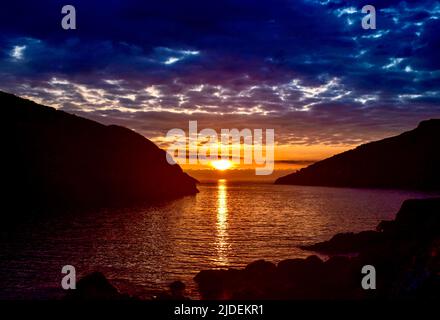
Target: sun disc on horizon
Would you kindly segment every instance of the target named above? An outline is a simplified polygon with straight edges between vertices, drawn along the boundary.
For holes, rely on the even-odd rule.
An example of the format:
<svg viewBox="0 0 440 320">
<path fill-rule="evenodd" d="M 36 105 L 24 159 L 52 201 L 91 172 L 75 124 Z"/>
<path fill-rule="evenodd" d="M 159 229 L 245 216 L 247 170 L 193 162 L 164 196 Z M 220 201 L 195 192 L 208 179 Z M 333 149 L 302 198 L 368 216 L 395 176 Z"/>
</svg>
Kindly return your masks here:
<svg viewBox="0 0 440 320">
<path fill-rule="evenodd" d="M 211 166 L 220 171 L 223 171 L 228 169 L 232 167 L 233 165 L 232 161 L 221 159 L 223 160 L 219 160 L 213 161 L 211 162 Z"/>
</svg>

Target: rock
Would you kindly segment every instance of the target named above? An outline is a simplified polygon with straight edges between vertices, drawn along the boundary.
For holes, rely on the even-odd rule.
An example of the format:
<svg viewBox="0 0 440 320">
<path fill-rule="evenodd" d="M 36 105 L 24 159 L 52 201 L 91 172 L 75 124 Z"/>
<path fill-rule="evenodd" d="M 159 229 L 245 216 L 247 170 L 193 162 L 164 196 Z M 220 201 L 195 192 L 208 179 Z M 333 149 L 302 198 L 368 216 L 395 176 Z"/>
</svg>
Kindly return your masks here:
<svg viewBox="0 0 440 320">
<path fill-rule="evenodd" d="M 121 294 L 106 278 L 102 273 L 98 272 L 93 273 L 89 274 L 79 280 L 76 285 L 76 289 L 69 290 L 65 298 L 67 300 L 128 300 L 135 299 L 125 294 Z"/>
<path fill-rule="evenodd" d="M 402 247 L 409 241 L 414 241 L 420 246 L 424 240 L 431 241 L 433 237 L 440 236 L 440 198 L 432 198 L 430 199 L 412 199 L 404 201 L 394 221 L 381 221 L 377 227 L 377 231 L 365 231 L 358 233 L 341 233 L 333 236 L 330 240 L 306 246 L 301 246 L 302 249 L 332 254 L 363 253 L 370 251 L 379 251 L 381 247 L 400 245 Z"/>
<path fill-rule="evenodd" d="M 260 276 L 265 275 L 265 276 L 274 274 L 276 271 L 276 265 L 271 262 L 270 262 L 263 260 L 257 260 L 247 265 L 244 271 L 248 277 L 256 279 L 258 279 Z"/>
<path fill-rule="evenodd" d="M 202 270 L 195 276 L 194 280 L 198 285 L 199 291 L 204 299 L 213 300 L 219 300 L 232 299 L 232 297 L 245 287 L 246 281 L 245 272 L 242 270 L 229 269 L 227 270 Z"/>
<path fill-rule="evenodd" d="M 173 281 L 169 286 L 169 293 L 165 292 L 161 294 L 157 297 L 157 300 L 189 300 L 189 298 L 185 296 L 185 290 L 186 286 L 183 282 L 179 281 Z"/>
<path fill-rule="evenodd" d="M 307 250 L 315 251 L 323 253 L 336 253 L 341 254 L 356 253 L 360 251 L 374 247 L 381 243 L 384 238 L 382 233 L 375 231 L 364 231 L 356 234 L 354 233 L 343 233 L 337 234 L 330 239 L 330 240 L 310 245 L 302 246 L 300 248 Z"/>
<path fill-rule="evenodd" d="M 311 256 L 305 259 L 293 259 L 280 261 L 277 266 L 264 260 L 259 260 L 251 263 L 242 270 L 236 270 L 232 273 L 228 270 L 209 270 L 201 271 L 195 278 L 203 299 L 242 299 L 246 300 L 265 299 L 321 299 L 325 298 L 329 299 L 336 296 L 346 298 L 350 297 L 349 293 L 355 290 L 354 279 L 357 279 L 351 269 L 350 259 L 344 257 L 334 258 L 325 263 L 316 256 Z M 349 279 L 344 278 L 343 272 L 349 270 Z"/>
<path fill-rule="evenodd" d="M 414 236 L 427 237 L 438 235 L 440 235 L 440 198 L 432 198 L 430 199 L 418 199 L 406 200 L 397 214 L 394 224 L 394 231 L 402 235 L 409 234 Z"/>
</svg>

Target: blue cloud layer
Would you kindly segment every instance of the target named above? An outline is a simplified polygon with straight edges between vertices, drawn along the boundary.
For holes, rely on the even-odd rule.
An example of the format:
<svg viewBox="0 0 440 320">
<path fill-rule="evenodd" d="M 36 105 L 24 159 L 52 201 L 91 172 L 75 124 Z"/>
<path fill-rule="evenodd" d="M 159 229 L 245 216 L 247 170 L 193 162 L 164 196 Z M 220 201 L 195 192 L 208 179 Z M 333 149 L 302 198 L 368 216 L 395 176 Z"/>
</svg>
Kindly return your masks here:
<svg viewBox="0 0 440 320">
<path fill-rule="evenodd" d="M 414 126 L 421 119 L 440 116 L 440 34 L 440 1 L 370 1 L 377 8 L 377 30 L 361 29 L 362 4 L 357 1 L 222 0 L 218 1 L 70 1 L 77 9 L 77 30 L 64 31 L 60 26 L 62 1 L 53 1 L 44 4 L 33 1 L 16 1 L 4 4 L 0 16 L 0 88 L 104 122 L 116 122 L 129 126 L 150 137 L 156 137 L 191 118 L 211 126 L 221 123 L 277 128 L 280 143 L 310 143 L 353 144 L 380 137 Z"/>
</svg>

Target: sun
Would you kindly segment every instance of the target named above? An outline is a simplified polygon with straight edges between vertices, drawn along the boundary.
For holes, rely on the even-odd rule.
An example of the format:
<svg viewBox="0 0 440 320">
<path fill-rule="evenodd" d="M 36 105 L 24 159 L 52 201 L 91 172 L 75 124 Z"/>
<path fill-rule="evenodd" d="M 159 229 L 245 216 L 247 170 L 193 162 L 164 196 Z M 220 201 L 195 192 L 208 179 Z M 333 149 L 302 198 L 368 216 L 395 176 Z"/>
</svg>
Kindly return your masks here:
<svg viewBox="0 0 440 320">
<path fill-rule="evenodd" d="M 226 170 L 232 167 L 233 165 L 232 161 L 226 160 L 215 160 L 217 161 L 212 161 L 211 164 L 215 169 L 222 171 Z"/>
</svg>

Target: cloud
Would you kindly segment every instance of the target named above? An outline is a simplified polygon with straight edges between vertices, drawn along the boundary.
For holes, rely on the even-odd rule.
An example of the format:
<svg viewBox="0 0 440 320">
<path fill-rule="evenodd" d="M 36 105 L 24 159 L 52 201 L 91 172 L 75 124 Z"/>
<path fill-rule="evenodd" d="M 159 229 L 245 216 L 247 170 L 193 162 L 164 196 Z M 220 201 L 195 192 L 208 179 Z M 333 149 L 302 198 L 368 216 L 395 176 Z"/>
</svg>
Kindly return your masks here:
<svg viewBox="0 0 440 320">
<path fill-rule="evenodd" d="M 158 140 L 170 128 L 187 125 L 188 120 L 199 120 L 202 125 L 217 127 L 250 127 L 275 128 L 279 144 L 355 144 L 382 137 L 413 127 L 422 119 L 440 116 L 440 34 L 440 3 L 436 1 L 376 1 L 378 30 L 363 30 L 360 23 L 362 15 L 358 1 L 296 1 L 284 0 L 262 1 L 157 1 L 148 3 L 130 0 L 104 3 L 89 1 L 72 1 L 77 10 L 77 30 L 63 30 L 60 26 L 62 1 L 56 1 L 44 4 L 28 1 L 6 3 L 0 14 L 0 79 L 0 89 L 100 121 L 125 125 Z"/>
</svg>

